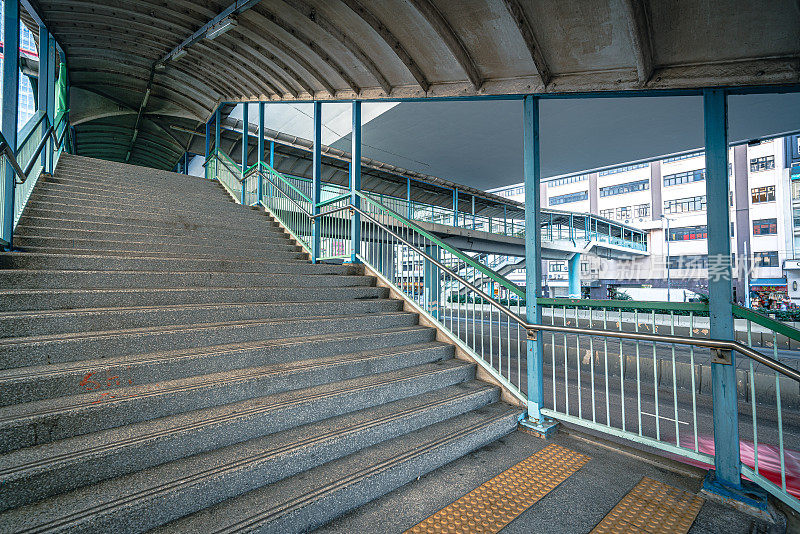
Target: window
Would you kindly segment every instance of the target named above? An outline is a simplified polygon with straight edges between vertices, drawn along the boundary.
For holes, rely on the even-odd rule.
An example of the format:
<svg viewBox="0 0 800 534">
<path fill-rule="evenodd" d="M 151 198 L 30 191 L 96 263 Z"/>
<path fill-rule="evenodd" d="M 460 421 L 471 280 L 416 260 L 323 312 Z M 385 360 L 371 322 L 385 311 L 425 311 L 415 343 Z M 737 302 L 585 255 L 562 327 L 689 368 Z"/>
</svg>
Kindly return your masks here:
<svg viewBox="0 0 800 534">
<path fill-rule="evenodd" d="M 603 217 L 609 219 L 614 218 L 614 215 L 615 211 L 612 207 L 612 209 L 601 209 L 599 213 L 601 217 Z"/>
<path fill-rule="evenodd" d="M 602 197 L 618 195 L 637 191 L 641 191 L 649 189 L 649 179 L 642 180 L 604 187 L 600 187 L 600 196 Z"/>
<path fill-rule="evenodd" d="M 668 214 L 686 213 L 687 212 L 702 211 L 706 209 L 706 195 L 664 201 L 664 212 Z"/>
<path fill-rule="evenodd" d="M 753 220 L 753 235 L 773 235 L 777 234 L 777 218 L 768 219 Z"/>
<path fill-rule="evenodd" d="M 694 182 L 705 180 L 705 169 L 699 169 L 697 170 L 689 171 L 663 176 L 663 183 L 665 187 Z"/>
<path fill-rule="evenodd" d="M 755 158 L 750 158 L 750 172 L 756 172 L 770 170 L 775 168 L 774 156 L 770 155 L 772 156 L 767 156 Z"/>
<path fill-rule="evenodd" d="M 627 172 L 632 170 L 649 167 L 649 163 L 639 163 L 641 164 L 636 164 L 618 167 L 611 169 L 604 170 L 599 172 L 599 176 L 604 176 L 623 172 Z"/>
<path fill-rule="evenodd" d="M 524 194 L 524 186 L 516 186 L 514 187 L 494 192 L 497 196 L 510 197 Z"/>
<path fill-rule="evenodd" d="M 704 226 L 673 228 L 669 230 L 668 240 L 671 241 L 696 240 L 701 239 L 707 239 L 707 226 L 703 225 Z"/>
<path fill-rule="evenodd" d="M 670 269 L 704 269 L 708 267 L 708 255 L 683 255 L 681 256 L 669 256 L 668 259 L 667 264 Z"/>
<path fill-rule="evenodd" d="M 646 217 L 650 215 L 650 204 L 641 204 L 633 206 L 633 217 Z"/>
<path fill-rule="evenodd" d="M 588 191 L 583 191 L 579 192 L 572 193 L 551 197 L 549 199 L 549 205 L 551 206 L 575 202 L 576 202 L 588 199 Z"/>
<path fill-rule="evenodd" d="M 615 219 L 629 219 L 631 216 L 631 206 L 627 206 L 621 207 L 616 208 L 615 215 Z"/>
<path fill-rule="evenodd" d="M 663 163 L 668 163 L 698 157 L 704 157 L 705 153 L 703 152 L 696 152 L 694 153 L 684 154 L 663 159 Z"/>
<path fill-rule="evenodd" d="M 753 265 L 757 267 L 778 267 L 778 251 L 765 251 L 763 252 L 753 252 Z"/>
<path fill-rule="evenodd" d="M 751 193 L 752 203 L 757 203 L 770 202 L 775 201 L 775 186 L 764 186 L 764 187 L 751 188 Z"/>
<path fill-rule="evenodd" d="M 583 174 L 577 175 L 569 176 L 548 181 L 547 183 L 548 187 L 554 187 L 568 184 L 588 180 L 590 174 Z"/>
<path fill-rule="evenodd" d="M 548 268 L 550 272 L 568 272 L 568 268 L 566 264 L 565 263 L 557 262 L 549 262 Z"/>
<path fill-rule="evenodd" d="M 581 262 L 580 267 L 580 269 L 581 273 L 585 273 L 589 272 L 589 266 L 588 262 Z"/>
</svg>

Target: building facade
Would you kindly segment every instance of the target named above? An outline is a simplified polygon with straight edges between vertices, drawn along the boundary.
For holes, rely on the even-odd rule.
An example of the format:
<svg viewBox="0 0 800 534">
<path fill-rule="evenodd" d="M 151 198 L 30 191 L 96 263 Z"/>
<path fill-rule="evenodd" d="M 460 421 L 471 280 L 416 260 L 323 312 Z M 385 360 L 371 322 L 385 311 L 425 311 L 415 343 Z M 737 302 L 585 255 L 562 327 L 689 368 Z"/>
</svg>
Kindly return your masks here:
<svg viewBox="0 0 800 534">
<path fill-rule="evenodd" d="M 759 299 L 754 305 L 776 304 L 787 297 L 800 306 L 800 135 L 784 137 L 734 146 L 730 150 L 730 234 L 731 258 L 709 258 L 707 244 L 705 160 L 702 150 L 652 161 L 628 164 L 590 172 L 559 176 L 542 181 L 541 206 L 578 213 L 590 213 L 648 231 L 648 257 L 629 261 L 613 261 L 593 256 L 581 258 L 581 276 L 584 296 L 607 298 L 622 290 L 634 299 L 686 301 L 707 292 L 708 280 L 729 262 L 733 265 L 735 301 L 746 304 L 752 299 Z M 543 271 L 546 290 L 552 296 L 566 296 L 567 265 L 565 261 L 546 261 Z M 518 184 L 490 191 L 523 202 L 525 190 Z"/>
</svg>

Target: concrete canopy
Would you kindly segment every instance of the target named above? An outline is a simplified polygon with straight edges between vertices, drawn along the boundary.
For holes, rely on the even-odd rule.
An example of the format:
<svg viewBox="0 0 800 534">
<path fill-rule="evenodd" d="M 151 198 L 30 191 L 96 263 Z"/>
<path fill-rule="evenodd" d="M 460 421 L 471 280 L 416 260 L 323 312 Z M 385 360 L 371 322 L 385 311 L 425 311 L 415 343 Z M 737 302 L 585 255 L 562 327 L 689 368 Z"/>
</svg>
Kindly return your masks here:
<svg viewBox="0 0 800 534">
<path fill-rule="evenodd" d="M 241 1 L 233 5 L 236 22 L 226 33 L 207 39 L 208 23 L 231 6 L 230 1 L 203 1 L 38 0 L 33 4 L 66 52 L 72 84 L 136 112 L 135 120 L 120 120 L 120 127 L 130 129 L 131 142 L 123 157 L 135 162 L 139 148 L 138 131 L 153 115 L 170 116 L 194 125 L 205 121 L 218 102 L 249 100 L 313 100 L 451 97 L 535 93 L 564 93 L 719 86 L 797 84 L 800 47 L 800 8 L 795 0 L 773 0 L 767 4 L 756 0 L 618 0 L 538 2 L 515 0 L 390 0 L 382 3 L 359 0 L 285 0 Z M 162 144 L 181 146 L 186 136 L 172 138 L 155 126 Z"/>
</svg>

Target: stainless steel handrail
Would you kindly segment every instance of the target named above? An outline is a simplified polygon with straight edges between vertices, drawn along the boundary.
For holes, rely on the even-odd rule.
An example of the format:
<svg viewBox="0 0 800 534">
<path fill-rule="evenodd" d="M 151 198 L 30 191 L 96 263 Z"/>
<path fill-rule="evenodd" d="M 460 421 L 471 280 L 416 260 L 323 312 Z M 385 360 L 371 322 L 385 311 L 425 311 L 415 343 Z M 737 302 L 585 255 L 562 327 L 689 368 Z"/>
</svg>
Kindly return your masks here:
<svg viewBox="0 0 800 534">
<path fill-rule="evenodd" d="M 736 341 L 696 338 L 663 334 L 651 334 L 635 332 L 625 332 L 553 325 L 531 324 L 480 289 L 450 269 L 439 260 L 426 253 L 363 210 L 352 206 L 346 206 L 324 213 L 326 214 L 347 209 L 359 213 L 363 217 L 379 227 L 476 293 L 483 299 L 491 304 L 530 333 L 541 331 L 549 331 L 562 333 L 626 339 L 641 341 L 657 342 L 704 347 L 712 349 L 735 351 L 760 363 L 788 377 L 800 382 L 800 372 L 799 372 Z"/>
<path fill-rule="evenodd" d="M 23 184 L 27 180 L 28 175 L 35 165 L 49 138 L 52 138 L 57 148 L 60 148 L 67 130 L 66 127 L 60 137 L 55 134 L 55 128 L 50 124 L 43 134 L 42 137 L 24 169 L 21 168 L 14 152 L 1 132 L 0 135 L 0 150 L 7 158 L 18 178 L 17 185 Z M 45 119 L 49 124 L 49 119 L 45 114 L 37 120 L 33 129 L 37 128 Z M 63 115 L 59 125 L 65 120 L 66 115 Z M 31 134 L 25 137 L 25 142 L 29 139 Z"/>
<path fill-rule="evenodd" d="M 259 170 L 254 171 L 254 172 L 265 179 L 275 187 L 279 191 L 284 194 L 285 198 L 287 199 L 296 207 L 312 220 L 317 217 L 308 212 L 304 207 L 281 190 L 279 186 L 266 175 Z"/>
</svg>

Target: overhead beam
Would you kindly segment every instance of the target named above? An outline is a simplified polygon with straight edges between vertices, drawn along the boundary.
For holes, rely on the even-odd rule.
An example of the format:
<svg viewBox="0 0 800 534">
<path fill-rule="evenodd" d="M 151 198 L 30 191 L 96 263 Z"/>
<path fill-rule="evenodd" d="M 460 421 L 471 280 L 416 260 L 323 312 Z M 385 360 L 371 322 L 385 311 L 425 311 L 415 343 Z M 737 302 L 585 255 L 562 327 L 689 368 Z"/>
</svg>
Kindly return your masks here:
<svg viewBox="0 0 800 534">
<path fill-rule="evenodd" d="M 374 77 L 379 86 L 383 89 L 387 96 L 391 93 L 392 87 L 388 80 L 371 58 L 351 39 L 343 32 L 331 21 L 313 7 L 300 0 L 285 0 L 286 3 L 299 12 L 326 32 L 348 49 Z"/>
<path fill-rule="evenodd" d="M 430 87 L 430 83 L 419 67 L 400 42 L 383 23 L 357 0 L 341 0 L 349 9 L 355 13 L 378 34 L 406 67 L 417 82 L 420 87 L 423 91 L 427 92 Z"/>
<path fill-rule="evenodd" d="M 652 77 L 654 69 L 653 48 L 651 27 L 647 10 L 644 0 L 625 0 L 624 3 L 628 28 L 632 44 L 636 57 L 636 66 L 638 81 L 640 86 L 646 85 Z"/>
<path fill-rule="evenodd" d="M 536 69 L 546 89 L 552 79 L 552 73 L 542 53 L 541 47 L 533 31 L 530 21 L 518 0 L 504 0 L 507 9 L 514 20 L 525 43 L 528 49 Z"/>
<path fill-rule="evenodd" d="M 433 28 L 443 41 L 451 52 L 466 74 L 476 91 L 480 89 L 483 84 L 483 80 L 475 63 L 462 41 L 436 6 L 428 0 L 408 0 L 422 16 Z"/>
<path fill-rule="evenodd" d="M 195 32 L 166 54 L 158 61 L 162 66 L 173 58 L 179 51 L 184 50 L 200 40 L 206 37 L 208 30 L 220 23 L 222 20 L 234 15 L 237 15 L 249 9 L 259 3 L 262 0 L 239 0 L 230 5 Z"/>
</svg>

